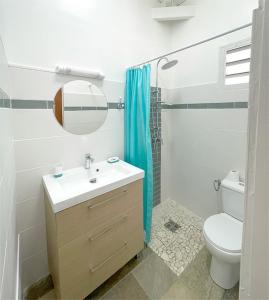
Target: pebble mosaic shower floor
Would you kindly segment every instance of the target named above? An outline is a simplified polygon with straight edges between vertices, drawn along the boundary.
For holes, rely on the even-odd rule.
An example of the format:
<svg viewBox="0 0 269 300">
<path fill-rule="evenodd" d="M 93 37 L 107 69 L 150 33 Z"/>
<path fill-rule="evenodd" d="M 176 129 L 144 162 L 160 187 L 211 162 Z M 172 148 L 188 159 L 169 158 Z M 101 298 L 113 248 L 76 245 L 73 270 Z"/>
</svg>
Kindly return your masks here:
<svg viewBox="0 0 269 300">
<path fill-rule="evenodd" d="M 164 201 L 153 209 L 152 232 L 152 239 L 149 246 L 157 255 L 161 257 L 171 270 L 178 276 L 184 271 L 187 266 L 195 257 L 205 244 L 204 243 L 202 230 L 203 226 L 203 220 L 199 217 L 184 207 L 181 206 L 171 199 Z M 179 228 L 174 232 L 171 231 L 164 225 L 171 220 L 178 224 Z"/>
</svg>

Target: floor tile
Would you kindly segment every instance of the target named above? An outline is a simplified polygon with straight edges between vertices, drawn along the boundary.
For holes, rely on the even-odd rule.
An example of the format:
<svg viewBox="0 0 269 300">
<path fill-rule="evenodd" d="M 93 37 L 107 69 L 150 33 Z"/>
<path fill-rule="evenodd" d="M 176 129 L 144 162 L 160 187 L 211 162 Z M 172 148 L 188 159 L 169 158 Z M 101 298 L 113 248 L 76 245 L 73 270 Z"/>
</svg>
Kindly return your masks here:
<svg viewBox="0 0 269 300">
<path fill-rule="evenodd" d="M 194 258 L 204 245 L 203 235 L 202 232 L 203 220 L 192 212 L 181 206 L 171 199 L 164 201 L 153 209 L 152 232 L 152 239 L 149 246 L 156 254 L 162 258 L 171 270 L 179 276 Z M 164 226 L 169 220 L 176 222 L 180 227 L 176 232 L 172 232 Z"/>
<path fill-rule="evenodd" d="M 224 293 L 224 289 L 216 285 L 211 278 L 209 271 L 211 256 L 205 246 L 198 254 L 193 261 L 185 270 L 178 279 L 171 287 L 168 291 L 162 298 L 162 300 L 179 299 L 189 300 L 206 299 L 211 299 L 213 300 L 222 299 Z"/>
<path fill-rule="evenodd" d="M 121 269 L 112 276 L 104 283 L 86 298 L 86 300 L 115 300 L 180 300 L 238 300 L 238 284 L 235 288 L 226 291 L 214 283 L 209 273 L 211 258 L 210 254 L 205 246 L 202 232 L 203 220 L 185 208 L 170 200 L 162 203 L 153 209 L 152 240 L 147 248 L 146 248 L 135 258 L 131 260 Z M 180 227 L 174 233 L 164 226 L 170 220 L 176 222 Z M 48 300 L 55 300 L 56 298 L 53 290 L 39 299 Z"/>
<path fill-rule="evenodd" d="M 155 254 L 148 257 L 138 266 L 132 271 L 132 273 L 140 285 L 144 290 L 150 299 L 154 300 L 159 299 L 163 296 L 170 287 L 177 279 L 177 277 L 169 268 L 163 261 L 162 259 Z"/>
<path fill-rule="evenodd" d="M 239 282 L 235 287 L 229 290 L 225 290 L 224 297 L 223 295 L 223 300 L 238 300 L 239 298 Z"/>
<path fill-rule="evenodd" d="M 132 274 L 129 274 L 116 285 L 111 289 L 101 298 L 99 299 L 106 300 L 147 300 L 149 299 L 146 294 Z"/>
<path fill-rule="evenodd" d="M 138 254 L 137 258 L 134 258 L 131 260 L 122 268 L 113 275 L 99 287 L 86 298 L 88 300 L 97 300 L 99 299 L 107 292 L 112 288 L 121 280 L 126 276 L 136 267 L 140 264 L 148 257 L 153 254 L 153 251 L 149 248 L 148 247 L 144 249 Z"/>
</svg>

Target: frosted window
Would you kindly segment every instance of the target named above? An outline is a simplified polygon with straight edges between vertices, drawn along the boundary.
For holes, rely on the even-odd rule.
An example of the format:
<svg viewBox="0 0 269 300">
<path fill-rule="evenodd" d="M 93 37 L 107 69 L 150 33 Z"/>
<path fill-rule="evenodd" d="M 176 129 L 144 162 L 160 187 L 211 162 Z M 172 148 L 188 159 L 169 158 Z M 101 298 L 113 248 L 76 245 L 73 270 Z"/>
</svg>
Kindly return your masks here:
<svg viewBox="0 0 269 300">
<path fill-rule="evenodd" d="M 250 67 L 251 49 L 251 45 L 245 45 L 247 46 L 239 47 L 227 51 L 226 54 L 225 80 L 225 84 L 227 85 L 231 85 L 247 83 L 249 82 Z"/>
</svg>

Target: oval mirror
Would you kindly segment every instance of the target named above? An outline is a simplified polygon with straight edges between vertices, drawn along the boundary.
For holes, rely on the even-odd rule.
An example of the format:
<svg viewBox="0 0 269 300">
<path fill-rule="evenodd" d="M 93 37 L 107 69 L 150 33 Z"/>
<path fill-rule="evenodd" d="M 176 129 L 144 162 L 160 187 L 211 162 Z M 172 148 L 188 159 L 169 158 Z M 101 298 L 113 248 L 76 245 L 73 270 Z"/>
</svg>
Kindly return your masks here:
<svg viewBox="0 0 269 300">
<path fill-rule="evenodd" d="M 79 135 L 91 133 L 98 129 L 104 122 L 107 116 L 108 109 L 106 97 L 102 91 L 96 86 L 88 81 L 80 80 L 76 80 L 67 83 L 61 88 L 57 92 L 54 99 L 54 106 L 53 110 L 56 118 L 60 125 L 68 132 Z"/>
</svg>

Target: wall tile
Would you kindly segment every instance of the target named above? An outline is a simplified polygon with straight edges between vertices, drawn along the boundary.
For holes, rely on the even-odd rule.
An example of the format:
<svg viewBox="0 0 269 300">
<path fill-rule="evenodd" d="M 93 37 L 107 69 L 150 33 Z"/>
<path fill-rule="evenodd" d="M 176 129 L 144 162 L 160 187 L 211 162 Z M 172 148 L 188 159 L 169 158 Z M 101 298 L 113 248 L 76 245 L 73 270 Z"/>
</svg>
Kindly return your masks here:
<svg viewBox="0 0 269 300">
<path fill-rule="evenodd" d="M 12 109 L 12 116 L 14 125 L 16 174 L 16 195 L 18 216 L 17 221 L 22 243 L 22 273 L 23 289 L 48 274 L 47 257 L 44 245 L 46 241 L 45 233 L 44 198 L 42 183 L 42 176 L 51 172 L 55 164 L 61 163 L 65 169 L 83 165 L 85 153 L 91 152 L 97 162 L 112 156 L 123 157 L 123 126 L 124 114 L 123 110 L 109 110 L 106 120 L 102 127 L 92 134 L 79 136 L 68 133 L 61 128 L 56 121 L 51 110 L 47 109 Z M 55 79 L 55 74 L 10 68 L 13 82 L 13 99 L 40 100 L 52 100 L 57 90 L 63 83 L 77 78 L 70 76 L 60 76 Z M 124 83 L 105 81 L 92 81 L 103 88 L 109 102 L 117 102 L 124 92 Z"/>
<path fill-rule="evenodd" d="M 48 251 L 44 250 L 28 258 L 22 262 L 22 288 L 23 290 L 28 287 L 35 282 L 36 282 L 40 279 L 46 277 L 49 273 L 48 267 L 47 252 Z"/>
<path fill-rule="evenodd" d="M 15 151 L 16 167 L 18 171 L 45 166 L 58 163 L 63 163 L 64 168 L 68 168 L 82 165 L 84 162 L 84 157 L 85 153 L 91 152 L 98 162 L 99 161 L 105 159 L 110 156 L 116 155 L 122 157 L 123 143 L 123 136 L 122 132 L 117 132 L 110 130 L 112 131 L 105 131 L 95 132 L 87 136 L 77 136 L 71 135 L 60 137 L 54 137 L 50 138 L 16 141 L 15 146 Z"/>
<path fill-rule="evenodd" d="M 53 166 L 45 166 L 43 167 L 34 169 L 30 169 L 16 173 L 16 199 L 17 203 L 19 203 L 27 200 L 31 198 L 41 198 L 43 195 L 43 191 L 42 176 L 53 172 Z"/>
<path fill-rule="evenodd" d="M 152 148 L 153 170 L 153 207 L 159 204 L 161 200 L 161 183 L 160 179 L 161 165 L 161 142 L 156 140 L 157 136 L 161 140 L 161 134 L 162 130 L 161 125 L 161 107 L 159 103 L 157 103 L 157 92 L 156 88 L 151 88 L 151 97 L 150 118 L 151 140 L 152 144 Z M 158 90 L 158 101 L 162 100 L 162 92 L 160 88 Z"/>
<path fill-rule="evenodd" d="M 45 224 L 39 224 L 41 225 L 34 226 L 27 229 L 21 232 L 20 236 L 21 242 L 21 247 L 22 259 L 23 261 L 40 252 L 45 250 L 47 246 L 46 243 L 46 233 Z"/>
<path fill-rule="evenodd" d="M 45 223 L 44 199 L 42 198 L 34 198 L 17 204 L 17 224 L 18 232 L 21 232 L 34 226 L 40 225 Z"/>
<path fill-rule="evenodd" d="M 165 91 L 166 95 L 166 101 L 172 103 L 193 103 L 224 102 L 234 102 L 236 101 L 241 102 L 248 101 L 248 88 L 247 86 L 240 88 L 236 87 L 230 87 L 228 88 L 223 86 L 218 83 L 210 83 L 206 84 L 168 89 Z"/>
<path fill-rule="evenodd" d="M 1 98 L 0 109 L 0 299 L 15 299 L 15 290 L 14 286 L 16 281 L 17 242 L 16 221 L 16 214 L 14 194 L 15 174 L 14 161 L 13 140 L 12 121 L 10 107 L 9 90 L 9 78 L 7 62 L 2 41 L 0 36 L 0 100 Z"/>
<path fill-rule="evenodd" d="M 64 136 L 68 134 L 58 123 L 55 118 L 53 114 L 52 110 L 44 109 L 22 109 L 24 110 L 18 109 L 13 109 L 12 111 L 14 131 L 14 139 L 16 140 L 38 138 L 44 137 L 59 136 Z"/>
<path fill-rule="evenodd" d="M 171 173 L 170 177 L 166 181 L 170 180 L 170 192 L 166 192 L 166 197 L 174 200 L 187 207 L 199 215 L 205 218 L 218 212 L 220 208 L 220 204 L 219 194 L 214 191 L 212 183 L 214 179 L 222 178 L 232 169 L 238 169 L 244 175 L 246 160 L 246 149 L 247 109 L 214 109 L 206 110 L 171 110 L 163 113 L 164 140 L 163 150 L 164 154 L 163 160 L 167 170 Z M 172 158 L 167 157 L 165 154 Z"/>
</svg>

